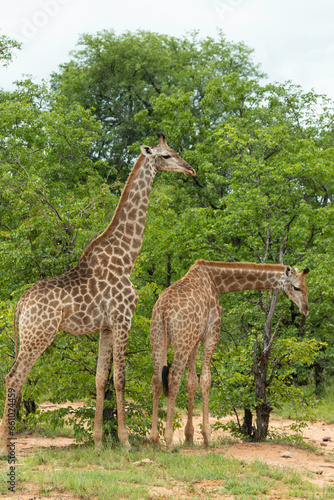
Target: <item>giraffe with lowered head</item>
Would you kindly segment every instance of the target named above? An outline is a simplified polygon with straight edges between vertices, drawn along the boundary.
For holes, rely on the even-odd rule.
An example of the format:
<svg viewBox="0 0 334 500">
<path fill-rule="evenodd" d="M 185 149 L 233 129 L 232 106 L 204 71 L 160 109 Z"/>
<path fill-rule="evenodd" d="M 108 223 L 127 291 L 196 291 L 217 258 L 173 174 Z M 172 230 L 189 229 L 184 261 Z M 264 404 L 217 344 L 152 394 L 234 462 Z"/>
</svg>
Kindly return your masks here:
<svg viewBox="0 0 334 500">
<path fill-rule="evenodd" d="M 182 374 L 187 363 L 188 367 L 186 386 L 188 394 L 188 416 L 185 428 L 185 437 L 187 442 L 193 442 L 194 429 L 192 421 L 194 396 L 198 385 L 196 370 L 196 359 L 199 343 L 203 345 L 202 371 L 200 378 L 200 384 L 202 395 L 203 412 L 202 435 L 206 446 L 210 445 L 210 432 L 208 399 L 211 382 L 210 365 L 212 356 L 219 339 L 222 311 L 219 294 L 241 290 L 252 290 L 275 289 L 284 291 L 296 304 L 303 315 L 308 316 L 308 300 L 305 276 L 309 272 L 308 267 L 301 273 L 289 266 L 272 264 L 232 263 L 197 260 L 186 275 L 163 292 L 153 308 L 151 324 L 151 346 L 153 355 L 154 373 L 152 378 L 153 408 L 152 426 L 150 438 L 156 445 L 160 440 L 157 426 L 159 397 L 163 388 L 168 398 L 165 440 L 168 451 L 173 447 L 173 423 L 175 402 Z M 170 370 L 167 366 L 167 352 L 172 342 L 174 353 L 174 358 Z"/>
<path fill-rule="evenodd" d="M 158 171 L 163 170 L 183 173 L 187 176 L 195 176 L 195 171 L 167 145 L 165 137 L 158 133 L 159 144 L 153 147 L 141 146 L 141 152 L 128 178 L 111 222 L 104 232 L 88 245 L 76 266 L 64 274 L 37 282 L 21 296 L 16 306 L 14 323 L 15 331 L 16 357 L 15 363 L 6 377 L 6 403 L 0 429 L 0 454 L 6 455 L 9 445 L 10 414 L 13 410 L 11 402 L 16 404 L 26 378 L 34 363 L 53 340 L 59 330 L 78 335 L 100 332 L 99 348 L 96 375 L 96 408 L 93 432 L 93 437 L 97 448 L 102 447 L 102 424 L 104 396 L 109 370 L 111 352 L 113 352 L 114 383 L 116 391 L 119 439 L 125 447 L 129 448 L 125 417 L 124 387 L 125 383 L 125 354 L 132 317 L 137 303 L 138 295 L 130 279 L 130 275 L 141 248 L 149 196 L 154 178 Z M 20 339 L 20 348 L 17 354 L 18 328 Z"/>
</svg>

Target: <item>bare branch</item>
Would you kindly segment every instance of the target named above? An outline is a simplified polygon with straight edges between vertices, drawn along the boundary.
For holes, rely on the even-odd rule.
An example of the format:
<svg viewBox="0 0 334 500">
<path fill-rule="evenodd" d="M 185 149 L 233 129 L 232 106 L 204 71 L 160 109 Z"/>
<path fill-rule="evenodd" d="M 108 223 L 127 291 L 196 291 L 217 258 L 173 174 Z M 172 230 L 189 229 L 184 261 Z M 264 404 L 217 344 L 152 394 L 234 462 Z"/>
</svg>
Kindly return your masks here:
<svg viewBox="0 0 334 500">
<path fill-rule="evenodd" d="M 241 298 L 249 303 L 253 305 L 258 306 L 260 305 L 259 301 L 257 302 L 255 302 L 247 298 L 242 296 Z"/>
<path fill-rule="evenodd" d="M 275 375 L 277 367 L 281 362 L 287 355 L 288 354 L 284 354 L 277 360 L 273 363 L 272 372 L 269 378 L 266 382 L 266 387 L 268 387 L 271 383 Z"/>
<path fill-rule="evenodd" d="M 196 249 L 196 253 L 198 250 L 209 249 L 213 249 L 223 253 L 227 254 L 232 260 L 233 261 L 237 262 L 238 260 L 238 259 L 234 257 L 231 253 L 226 250 L 222 248 L 212 244 L 212 245 L 205 246 L 199 247 L 201 248 Z"/>
<path fill-rule="evenodd" d="M 90 373 L 95 376 L 96 375 L 95 371 L 91 369 L 91 368 L 81 361 L 79 360 L 77 360 L 65 355 L 62 355 L 62 358 L 67 359 L 77 364 L 81 365 Z"/>
<path fill-rule="evenodd" d="M 282 246 L 280 247 L 279 256 L 279 263 L 282 264 L 283 264 L 283 257 L 287 240 L 288 236 L 286 235 L 283 240 Z"/>
<path fill-rule="evenodd" d="M 271 350 L 272 346 L 279 329 L 280 324 L 283 320 L 284 319 L 283 316 L 281 316 L 278 321 L 275 328 L 274 332 L 270 339 L 269 343 L 265 348 L 263 351 L 263 355 L 266 355 L 267 352 Z"/>
<path fill-rule="evenodd" d="M 238 415 L 236 410 L 234 406 L 233 408 L 232 408 L 236 416 L 239 429 L 240 433 L 242 429 L 242 428 L 240 423 Z"/>
<path fill-rule="evenodd" d="M 261 263 L 265 263 L 267 259 L 269 246 L 270 237 L 269 224 L 268 222 L 267 227 L 267 231 L 265 243 L 265 250 L 263 258 L 261 259 Z"/>
</svg>

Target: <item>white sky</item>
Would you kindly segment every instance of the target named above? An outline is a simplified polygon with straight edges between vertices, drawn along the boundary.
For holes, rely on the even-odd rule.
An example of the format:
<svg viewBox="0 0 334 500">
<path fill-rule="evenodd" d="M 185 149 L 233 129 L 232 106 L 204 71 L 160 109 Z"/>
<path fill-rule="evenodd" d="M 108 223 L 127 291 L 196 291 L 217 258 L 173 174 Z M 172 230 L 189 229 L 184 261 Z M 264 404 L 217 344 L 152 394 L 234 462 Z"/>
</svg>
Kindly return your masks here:
<svg viewBox="0 0 334 500">
<path fill-rule="evenodd" d="M 0 86 L 8 90 L 14 80 L 20 80 L 23 74 L 30 74 L 37 83 L 43 78 L 47 79 L 52 71 L 57 71 L 59 64 L 69 60 L 69 51 L 75 48 L 79 34 L 86 32 L 92 33 L 104 29 L 113 29 L 119 34 L 127 30 L 144 29 L 177 36 L 181 36 L 192 29 L 199 29 L 202 37 L 215 36 L 217 27 L 222 29 L 229 41 L 243 41 L 255 50 L 254 61 L 261 63 L 271 82 L 291 80 L 308 92 L 312 87 L 319 93 L 323 93 L 334 99 L 334 2 L 330 0 L 169 0 L 162 1 L 140 0 L 13 0 L 0 2 L 0 20 L 1 33 L 11 36 L 23 42 L 23 47 L 12 64 L 8 68 L 0 69 Z"/>
</svg>

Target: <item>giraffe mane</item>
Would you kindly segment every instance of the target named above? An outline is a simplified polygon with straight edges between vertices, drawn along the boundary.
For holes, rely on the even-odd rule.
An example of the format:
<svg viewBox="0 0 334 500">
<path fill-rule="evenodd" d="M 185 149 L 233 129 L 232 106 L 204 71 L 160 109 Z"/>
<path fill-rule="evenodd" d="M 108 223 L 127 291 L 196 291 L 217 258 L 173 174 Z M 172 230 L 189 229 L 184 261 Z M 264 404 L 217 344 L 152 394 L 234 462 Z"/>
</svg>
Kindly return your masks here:
<svg viewBox="0 0 334 500">
<path fill-rule="evenodd" d="M 121 210 L 128 197 L 129 192 L 137 175 L 140 168 L 145 160 L 145 156 L 141 153 L 138 158 L 130 174 L 124 187 L 120 198 L 112 219 L 110 223 L 104 231 L 96 238 L 90 243 L 84 251 L 79 260 L 80 263 L 88 254 L 100 241 L 109 236 L 112 232 L 118 219 Z"/>
<path fill-rule="evenodd" d="M 211 267 L 221 268 L 238 269 L 244 269 L 280 271 L 284 271 L 286 265 L 276 264 L 262 264 L 242 262 L 230 262 L 210 261 L 202 260 L 202 259 L 195 262 L 194 267 L 203 265 Z"/>
</svg>

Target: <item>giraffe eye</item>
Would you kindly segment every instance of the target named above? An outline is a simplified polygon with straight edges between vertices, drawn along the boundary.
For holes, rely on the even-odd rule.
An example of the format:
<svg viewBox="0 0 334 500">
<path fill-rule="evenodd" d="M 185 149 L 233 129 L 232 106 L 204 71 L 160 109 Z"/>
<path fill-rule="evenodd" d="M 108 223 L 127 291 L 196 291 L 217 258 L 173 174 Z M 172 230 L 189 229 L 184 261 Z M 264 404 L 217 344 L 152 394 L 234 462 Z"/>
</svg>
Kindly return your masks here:
<svg viewBox="0 0 334 500">
<path fill-rule="evenodd" d="M 168 155 L 163 155 L 161 156 L 165 159 L 168 159 L 172 156 Z"/>
<path fill-rule="evenodd" d="M 299 291 L 301 291 L 301 289 L 293 285 L 294 290 Z"/>
</svg>

